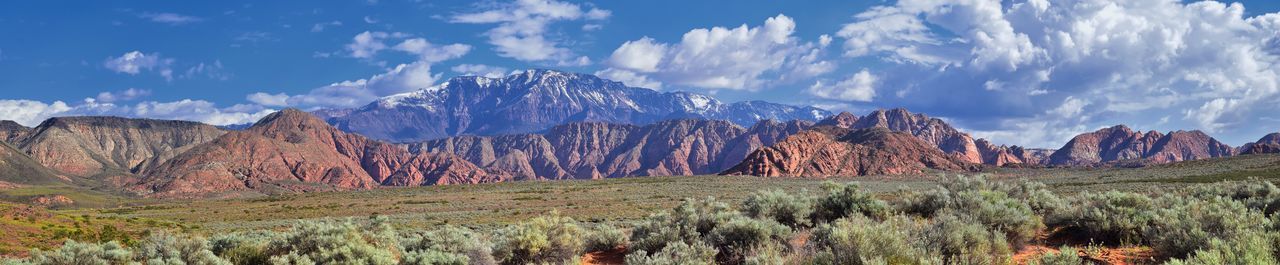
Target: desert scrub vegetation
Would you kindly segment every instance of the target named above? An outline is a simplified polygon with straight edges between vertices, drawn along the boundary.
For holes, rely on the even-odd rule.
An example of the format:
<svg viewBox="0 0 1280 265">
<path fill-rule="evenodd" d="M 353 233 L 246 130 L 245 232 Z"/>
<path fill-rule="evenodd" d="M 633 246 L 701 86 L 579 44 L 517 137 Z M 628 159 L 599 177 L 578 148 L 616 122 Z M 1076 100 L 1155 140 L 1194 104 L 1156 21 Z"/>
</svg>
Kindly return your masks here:
<svg viewBox="0 0 1280 265">
<path fill-rule="evenodd" d="M 1062 196 L 1048 190 L 1044 184 L 1022 181 L 993 181 L 980 177 L 957 177 L 940 180 L 935 187 L 877 194 L 856 183 L 825 183 L 821 193 L 792 193 L 771 189 L 754 192 L 735 202 L 710 197 L 682 200 L 675 206 L 631 223 L 584 222 L 553 212 L 496 227 L 481 228 L 444 224 L 425 229 L 396 229 L 382 217 L 336 220 L 301 221 L 285 229 L 219 234 L 205 238 L 182 233 L 158 231 L 135 241 L 90 242 L 68 241 L 60 248 L 32 251 L 29 258 L 5 260 L 3 264 L 533 264 L 578 264 L 586 253 L 620 253 L 626 264 L 1026 264 L 1090 264 L 1108 252 L 1134 248 L 1149 253 L 1138 256 L 1144 263 L 1187 264 L 1277 264 L 1280 260 L 1280 218 L 1275 203 L 1280 194 L 1274 183 L 1258 180 L 1222 182 L 1154 193 L 1095 191 Z"/>
</svg>

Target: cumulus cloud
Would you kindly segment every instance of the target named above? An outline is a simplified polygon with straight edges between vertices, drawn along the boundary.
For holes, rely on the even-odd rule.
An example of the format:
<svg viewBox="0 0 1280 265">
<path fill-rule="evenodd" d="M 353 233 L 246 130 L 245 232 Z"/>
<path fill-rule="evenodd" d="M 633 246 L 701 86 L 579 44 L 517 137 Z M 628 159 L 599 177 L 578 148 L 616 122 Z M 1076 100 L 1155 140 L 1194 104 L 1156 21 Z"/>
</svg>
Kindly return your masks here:
<svg viewBox="0 0 1280 265">
<path fill-rule="evenodd" d="M 876 95 L 875 86 L 878 78 L 865 69 L 844 80 L 839 81 L 834 84 L 828 84 L 821 80 L 818 81 L 809 88 L 808 92 L 817 97 L 827 99 L 868 102 L 873 100 Z"/>
<path fill-rule="evenodd" d="M 132 75 L 136 75 L 144 71 L 154 71 L 169 80 L 173 80 L 173 72 L 171 67 L 175 60 L 171 58 L 165 58 L 156 53 L 146 54 L 140 51 L 130 51 L 118 57 L 108 57 L 103 64 L 104 67 L 118 73 L 124 73 Z"/>
<path fill-rule="evenodd" d="M 167 24 L 177 26 L 175 25 L 180 25 L 202 21 L 204 19 L 197 17 L 184 15 L 173 13 L 144 13 L 137 15 L 141 18 L 154 22 Z"/>
<path fill-rule="evenodd" d="M 11 120 L 27 126 L 35 126 L 50 117 L 96 115 L 106 115 L 128 117 L 195 121 L 215 125 L 225 125 L 251 123 L 275 111 L 274 109 L 269 109 L 256 106 L 238 106 L 234 108 L 220 108 L 213 103 L 207 101 L 186 99 L 169 102 L 146 101 L 131 105 L 119 105 L 107 102 L 101 102 L 95 98 L 88 98 L 83 101 L 72 105 L 62 101 L 56 101 L 49 103 L 31 100 L 0 100 L 0 119 Z"/>
<path fill-rule="evenodd" d="M 924 1 L 902 0 L 859 13 L 835 35 L 843 39 L 843 55 L 853 59 L 874 58 L 887 63 L 877 71 L 881 88 L 893 88 L 892 97 L 879 96 L 874 104 L 908 107 L 917 111 L 949 114 L 965 126 L 988 135 L 1007 134 L 1041 138 L 1028 140 L 1038 146 L 1056 146 L 1071 136 L 1046 131 L 1070 131 L 1053 128 L 1090 129 L 1118 123 L 1146 123 L 1163 128 L 1193 128 L 1226 133 L 1226 137 L 1248 137 L 1257 131 L 1240 130 L 1242 125 L 1280 107 L 1280 55 L 1276 48 L 1280 42 L 1280 13 L 1247 16 L 1243 4 L 1228 4 L 1212 1 L 1190 2 L 1155 0 L 1078 0 L 1042 1 L 956 0 Z M 1158 121 L 1173 114 L 1175 120 Z"/>
<path fill-rule="evenodd" d="M 119 101 L 127 101 L 145 97 L 151 95 L 151 90 L 133 88 L 129 88 L 125 90 L 112 92 L 108 91 L 101 92 L 95 97 L 96 101 L 109 103 Z"/>
<path fill-rule="evenodd" d="M 578 4 L 549 0 L 517 0 L 513 3 L 501 4 L 493 9 L 479 12 L 458 14 L 449 19 L 451 23 L 486 24 L 498 24 L 483 34 L 489 38 L 488 43 L 494 46 L 499 56 L 530 62 L 552 62 L 558 65 L 574 66 L 590 64 L 589 58 L 575 54 L 558 41 L 549 37 L 549 25 L 556 22 L 581 20 L 590 21 L 604 20 L 611 16 L 611 11 L 594 8 L 584 11 L 584 7 Z"/>
<path fill-rule="evenodd" d="M 511 71 L 507 68 L 503 67 L 479 64 L 461 64 L 450 68 L 454 72 L 462 75 L 479 76 L 494 78 L 500 78 L 508 75 Z"/>
<path fill-rule="evenodd" d="M 715 27 L 695 29 L 685 33 L 679 43 L 662 43 L 647 37 L 624 43 L 612 53 L 607 62 L 608 68 L 597 73 L 612 78 L 626 82 L 630 85 L 660 87 L 666 84 L 712 89 L 756 90 L 771 82 L 783 83 L 801 80 L 830 72 L 836 68 L 832 62 L 822 60 L 821 52 L 831 38 L 823 35 L 818 43 L 804 42 L 793 36 L 796 26 L 794 20 L 784 14 L 767 19 L 763 25 L 755 27 L 744 25 L 734 28 Z"/>
<path fill-rule="evenodd" d="M 431 63 L 424 61 L 418 61 L 407 64 L 400 64 L 384 73 L 378 74 L 368 78 L 338 82 L 310 90 L 304 94 L 293 95 L 258 93 L 251 94 L 246 97 L 252 102 L 268 106 L 286 106 L 310 109 L 327 108 L 348 108 L 362 106 L 384 96 L 427 88 L 432 86 L 441 79 L 442 74 L 432 72 Z"/>
</svg>

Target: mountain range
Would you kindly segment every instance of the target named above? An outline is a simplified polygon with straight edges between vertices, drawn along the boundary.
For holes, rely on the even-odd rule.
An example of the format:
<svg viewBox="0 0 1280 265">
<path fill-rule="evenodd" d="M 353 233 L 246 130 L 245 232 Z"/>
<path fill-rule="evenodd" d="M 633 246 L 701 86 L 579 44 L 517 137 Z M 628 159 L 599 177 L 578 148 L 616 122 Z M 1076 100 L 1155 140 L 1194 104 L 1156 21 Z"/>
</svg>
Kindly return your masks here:
<svg viewBox="0 0 1280 265">
<path fill-rule="evenodd" d="M 875 110 L 861 116 L 846 112 L 832 115 L 817 109 L 756 102 L 724 104 L 709 97 L 681 92 L 662 93 L 623 85 L 587 75 L 537 70 L 500 78 L 462 77 L 436 88 L 385 98 L 361 109 L 311 112 L 292 109 L 282 110 L 244 127 L 222 128 L 194 122 L 108 117 L 56 117 L 32 128 L 0 120 L 0 188 L 47 183 L 61 183 L 154 197 L 232 197 L 315 191 L 367 189 L 385 186 L 443 185 L 528 180 L 589 179 L 644 176 L 725 174 L 788 177 L 807 177 L 923 174 L 936 171 L 977 172 L 992 167 L 1082 167 L 1144 165 L 1238 155 L 1280 152 L 1280 132 L 1235 149 L 1200 131 L 1142 132 L 1120 125 L 1080 135 L 1056 150 L 997 145 L 992 140 L 976 139 L 940 119 L 902 109 Z M 360 129 L 370 130 L 384 138 L 365 137 Z"/>
<path fill-rule="evenodd" d="M 741 126 L 749 126 L 761 120 L 817 120 L 831 115 L 828 111 L 811 107 L 801 107 L 758 101 L 724 103 L 706 95 L 683 92 L 660 92 L 649 89 L 632 87 L 591 75 L 548 70 L 528 70 L 501 78 L 470 76 L 456 77 L 431 88 L 385 97 L 360 108 L 321 110 L 314 113 L 341 129 L 377 139 L 398 142 L 412 142 L 464 135 L 488 136 L 542 132 L 555 126 L 572 122 L 598 122 L 643 125 L 670 119 L 692 118 L 730 121 Z"/>
</svg>

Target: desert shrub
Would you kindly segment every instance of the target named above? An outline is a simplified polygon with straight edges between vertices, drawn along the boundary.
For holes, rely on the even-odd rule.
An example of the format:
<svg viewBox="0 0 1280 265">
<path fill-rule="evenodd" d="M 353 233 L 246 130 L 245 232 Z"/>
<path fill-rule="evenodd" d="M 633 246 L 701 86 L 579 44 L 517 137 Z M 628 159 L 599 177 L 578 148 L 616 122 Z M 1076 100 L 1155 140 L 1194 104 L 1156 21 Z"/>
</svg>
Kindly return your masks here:
<svg viewBox="0 0 1280 265">
<path fill-rule="evenodd" d="M 1078 265 L 1085 264 L 1085 262 L 1078 254 L 1078 252 L 1075 248 L 1063 246 L 1055 253 L 1046 253 L 1031 261 L 1029 264 L 1036 265 Z"/>
<path fill-rule="evenodd" d="M 665 248 L 668 243 L 683 242 L 687 245 L 694 245 L 703 241 L 703 237 L 717 226 L 741 214 L 730 209 L 727 204 L 718 202 L 711 198 L 700 200 L 686 200 L 670 211 L 651 215 L 644 220 L 638 223 L 632 232 L 630 250 L 641 250 L 651 253 L 655 253 Z"/>
<path fill-rule="evenodd" d="M 589 232 L 579 226 L 576 221 L 553 212 L 552 214 L 539 217 L 505 228 L 498 232 L 495 241 L 494 256 L 500 264 L 523 264 L 561 262 L 575 258 L 584 253 L 586 245 L 585 237 Z"/>
<path fill-rule="evenodd" d="M 222 234 L 211 237 L 208 241 L 210 251 L 216 255 L 234 264 L 242 265 L 253 264 L 266 264 L 270 256 L 266 251 L 266 247 L 267 243 L 277 240 L 282 235 L 269 231 L 258 231 L 256 232 Z"/>
<path fill-rule="evenodd" d="M 407 259 L 401 263 L 409 262 L 408 257 L 417 255 L 417 264 L 448 264 L 446 263 L 422 263 L 428 261 L 442 262 L 457 259 L 452 258 L 459 255 L 465 257 L 466 264 L 495 264 L 489 242 L 483 240 L 483 235 L 468 228 L 449 225 L 446 225 L 433 230 L 407 233 L 400 238 L 400 245 Z"/>
<path fill-rule="evenodd" d="M 739 216 L 715 227 L 706 237 L 707 241 L 718 250 L 717 260 L 730 264 L 738 264 L 742 262 L 748 252 L 770 244 L 785 244 L 790 232 L 789 228 L 772 220 L 762 220 Z"/>
<path fill-rule="evenodd" d="M 1165 265 L 1206 265 L 1229 264 L 1280 264 L 1280 234 L 1272 233 L 1268 234 L 1254 233 L 1230 239 L 1215 238 L 1204 248 L 1195 252 L 1185 260 L 1172 259 Z"/>
<path fill-rule="evenodd" d="M 434 249 L 429 249 L 427 250 L 421 250 L 406 252 L 403 257 L 400 263 L 402 265 L 465 265 L 472 264 L 470 261 L 470 257 L 462 254 L 452 253 Z"/>
<path fill-rule="evenodd" d="M 874 197 L 871 193 L 864 191 L 858 183 L 839 184 L 832 182 L 826 182 L 822 185 L 827 194 L 818 198 L 815 203 L 813 215 L 814 223 L 829 222 L 853 215 L 862 215 L 877 219 L 882 219 L 889 215 L 890 209 L 888 204 Z"/>
<path fill-rule="evenodd" d="M 773 220 L 793 228 L 805 226 L 809 225 L 809 217 L 813 211 L 812 200 L 803 196 L 794 196 L 781 190 L 774 189 L 772 190 L 764 190 L 756 192 L 747 197 L 743 203 L 742 208 L 742 212 L 749 217 Z"/>
<path fill-rule="evenodd" d="M 989 264 L 1004 264 L 1008 263 L 1013 250 L 1007 242 L 1003 232 L 987 230 L 987 227 L 975 220 L 946 214 L 942 214 L 934 220 L 934 224 L 925 231 L 926 251 L 940 255 L 944 264 L 972 264 L 976 265 Z"/>
<path fill-rule="evenodd" d="M 1269 215 L 1273 215 L 1280 210 L 1280 188 L 1270 182 L 1258 180 L 1252 180 L 1248 181 L 1239 181 L 1225 182 L 1209 185 L 1203 185 L 1192 188 L 1191 194 L 1195 197 L 1205 199 L 1219 197 L 1224 197 L 1241 202 L 1251 209 L 1257 210 Z"/>
<path fill-rule="evenodd" d="M 1141 194 L 1113 191 L 1102 193 L 1083 193 L 1073 199 L 1074 206 L 1050 218 L 1050 223 L 1057 226 L 1072 227 L 1082 230 L 1091 238 L 1104 243 L 1141 243 L 1142 230 L 1151 222 L 1155 215 L 1155 203 L 1150 197 Z"/>
<path fill-rule="evenodd" d="M 395 233 L 383 218 L 375 218 L 363 226 L 351 221 L 308 221 L 299 223 L 278 239 L 269 244 L 266 252 L 273 255 L 269 261 L 274 264 L 395 264 L 398 248 Z"/>
<path fill-rule="evenodd" d="M 628 241 L 628 235 L 618 228 L 610 225 L 599 225 L 591 230 L 586 240 L 586 251 L 590 252 L 595 251 L 600 251 L 611 250 L 621 246 L 625 246 Z"/>
<path fill-rule="evenodd" d="M 1262 213 L 1248 208 L 1241 202 L 1219 197 L 1204 200 L 1174 196 L 1164 196 L 1159 199 L 1164 206 L 1157 210 L 1149 226 L 1145 227 L 1144 236 L 1151 246 L 1160 253 L 1175 257 L 1183 257 L 1202 247 L 1207 246 L 1214 239 L 1232 239 L 1244 234 L 1263 233 L 1270 222 Z"/>
<path fill-rule="evenodd" d="M 198 237 L 179 236 L 167 231 L 162 231 L 153 233 L 134 247 L 134 259 L 147 264 L 174 264 L 197 265 L 230 265 L 230 262 L 215 255 L 209 248 L 206 240 Z"/>
<path fill-rule="evenodd" d="M 124 264 L 130 262 L 133 254 L 122 245 L 114 241 L 105 243 L 82 243 L 71 240 L 67 240 L 60 248 L 49 251 L 33 250 L 27 260 L 28 264 L 45 265 L 68 265 L 91 264 Z"/>
<path fill-rule="evenodd" d="M 861 216 L 844 218 L 828 224 L 821 225 L 813 230 L 812 243 L 822 257 L 812 263 L 832 264 L 928 264 L 924 251 L 911 244 L 915 237 L 911 220 L 902 216 L 892 217 L 883 222 L 877 222 Z"/>
<path fill-rule="evenodd" d="M 710 265 L 715 264 L 715 258 L 717 254 L 716 249 L 701 242 L 696 242 L 692 244 L 687 244 L 681 241 L 677 241 L 666 245 L 659 251 L 651 254 L 644 250 L 637 251 L 633 253 L 629 254 L 625 257 L 627 265 Z"/>
<path fill-rule="evenodd" d="M 787 263 L 786 247 L 777 243 L 773 244 L 765 244 L 762 246 L 757 247 L 748 253 L 743 263 L 746 265 L 782 265 Z"/>
<path fill-rule="evenodd" d="M 1050 216 L 1069 207 L 1066 201 L 1048 189 L 1046 185 L 1038 182 L 1023 181 L 1013 185 L 1002 186 L 1001 190 L 1006 191 L 1010 197 L 1023 202 L 1034 212 L 1040 216 Z"/>
<path fill-rule="evenodd" d="M 1002 231 L 1009 241 L 1016 246 L 1033 238 L 1036 232 L 1045 226 L 1040 217 L 1033 212 L 1026 202 L 1017 199 L 1011 198 L 1004 192 L 992 190 L 981 190 L 977 191 L 965 191 L 957 193 L 954 199 L 954 208 L 945 211 L 953 214 L 970 216 L 972 220 L 986 226 L 988 230 Z"/>
<path fill-rule="evenodd" d="M 933 217 L 940 211 L 949 207 L 952 203 L 952 198 L 951 191 L 941 187 L 937 187 L 925 192 L 909 192 L 900 195 L 898 200 L 895 203 L 895 208 L 902 213 L 917 215 L 924 217 Z"/>
</svg>

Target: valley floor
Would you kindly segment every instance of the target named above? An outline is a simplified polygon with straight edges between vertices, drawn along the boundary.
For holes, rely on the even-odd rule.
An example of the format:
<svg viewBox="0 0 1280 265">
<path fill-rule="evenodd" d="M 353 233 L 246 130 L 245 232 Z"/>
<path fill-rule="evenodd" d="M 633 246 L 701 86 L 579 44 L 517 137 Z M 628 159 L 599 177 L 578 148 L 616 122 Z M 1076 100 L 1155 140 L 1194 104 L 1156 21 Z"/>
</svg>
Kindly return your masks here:
<svg viewBox="0 0 1280 265">
<path fill-rule="evenodd" d="M 240 199 L 162 201 L 101 195 L 76 197 L 82 207 L 56 210 L 44 215 L 63 219 L 126 220 L 145 220 L 129 226 L 131 231 L 148 223 L 156 223 L 200 234 L 288 227 L 298 220 L 334 218 L 363 218 L 374 215 L 385 216 L 398 228 L 427 228 L 445 224 L 461 225 L 480 229 L 527 220 L 553 211 L 586 222 L 624 224 L 676 206 L 685 198 L 717 197 L 721 201 L 739 202 L 752 192 L 764 189 L 780 189 L 794 193 L 804 191 L 815 194 L 821 191 L 820 185 L 826 181 L 844 182 L 857 181 L 866 189 L 885 199 L 893 198 L 898 190 L 924 190 L 937 186 L 937 176 L 806 179 L 767 178 L 743 176 L 642 177 L 598 180 L 543 181 L 405 188 L 385 188 L 365 191 L 313 193 Z M 1072 169 L 995 169 L 981 174 L 995 180 L 1024 179 L 1045 183 L 1054 192 L 1065 195 L 1080 192 L 1114 190 L 1144 192 L 1162 191 L 1197 183 L 1250 179 L 1280 180 L 1280 155 L 1257 155 L 1195 161 L 1140 168 Z M 67 190 L 44 187 L 25 187 L 0 191 L 0 195 L 10 199 L 20 195 L 58 194 Z M 4 222 L 0 225 L 11 226 L 24 219 L 15 216 L 12 222 Z M 11 250 L 42 245 L 3 246 Z M 0 242 L 9 245 L 22 242 Z"/>
</svg>

